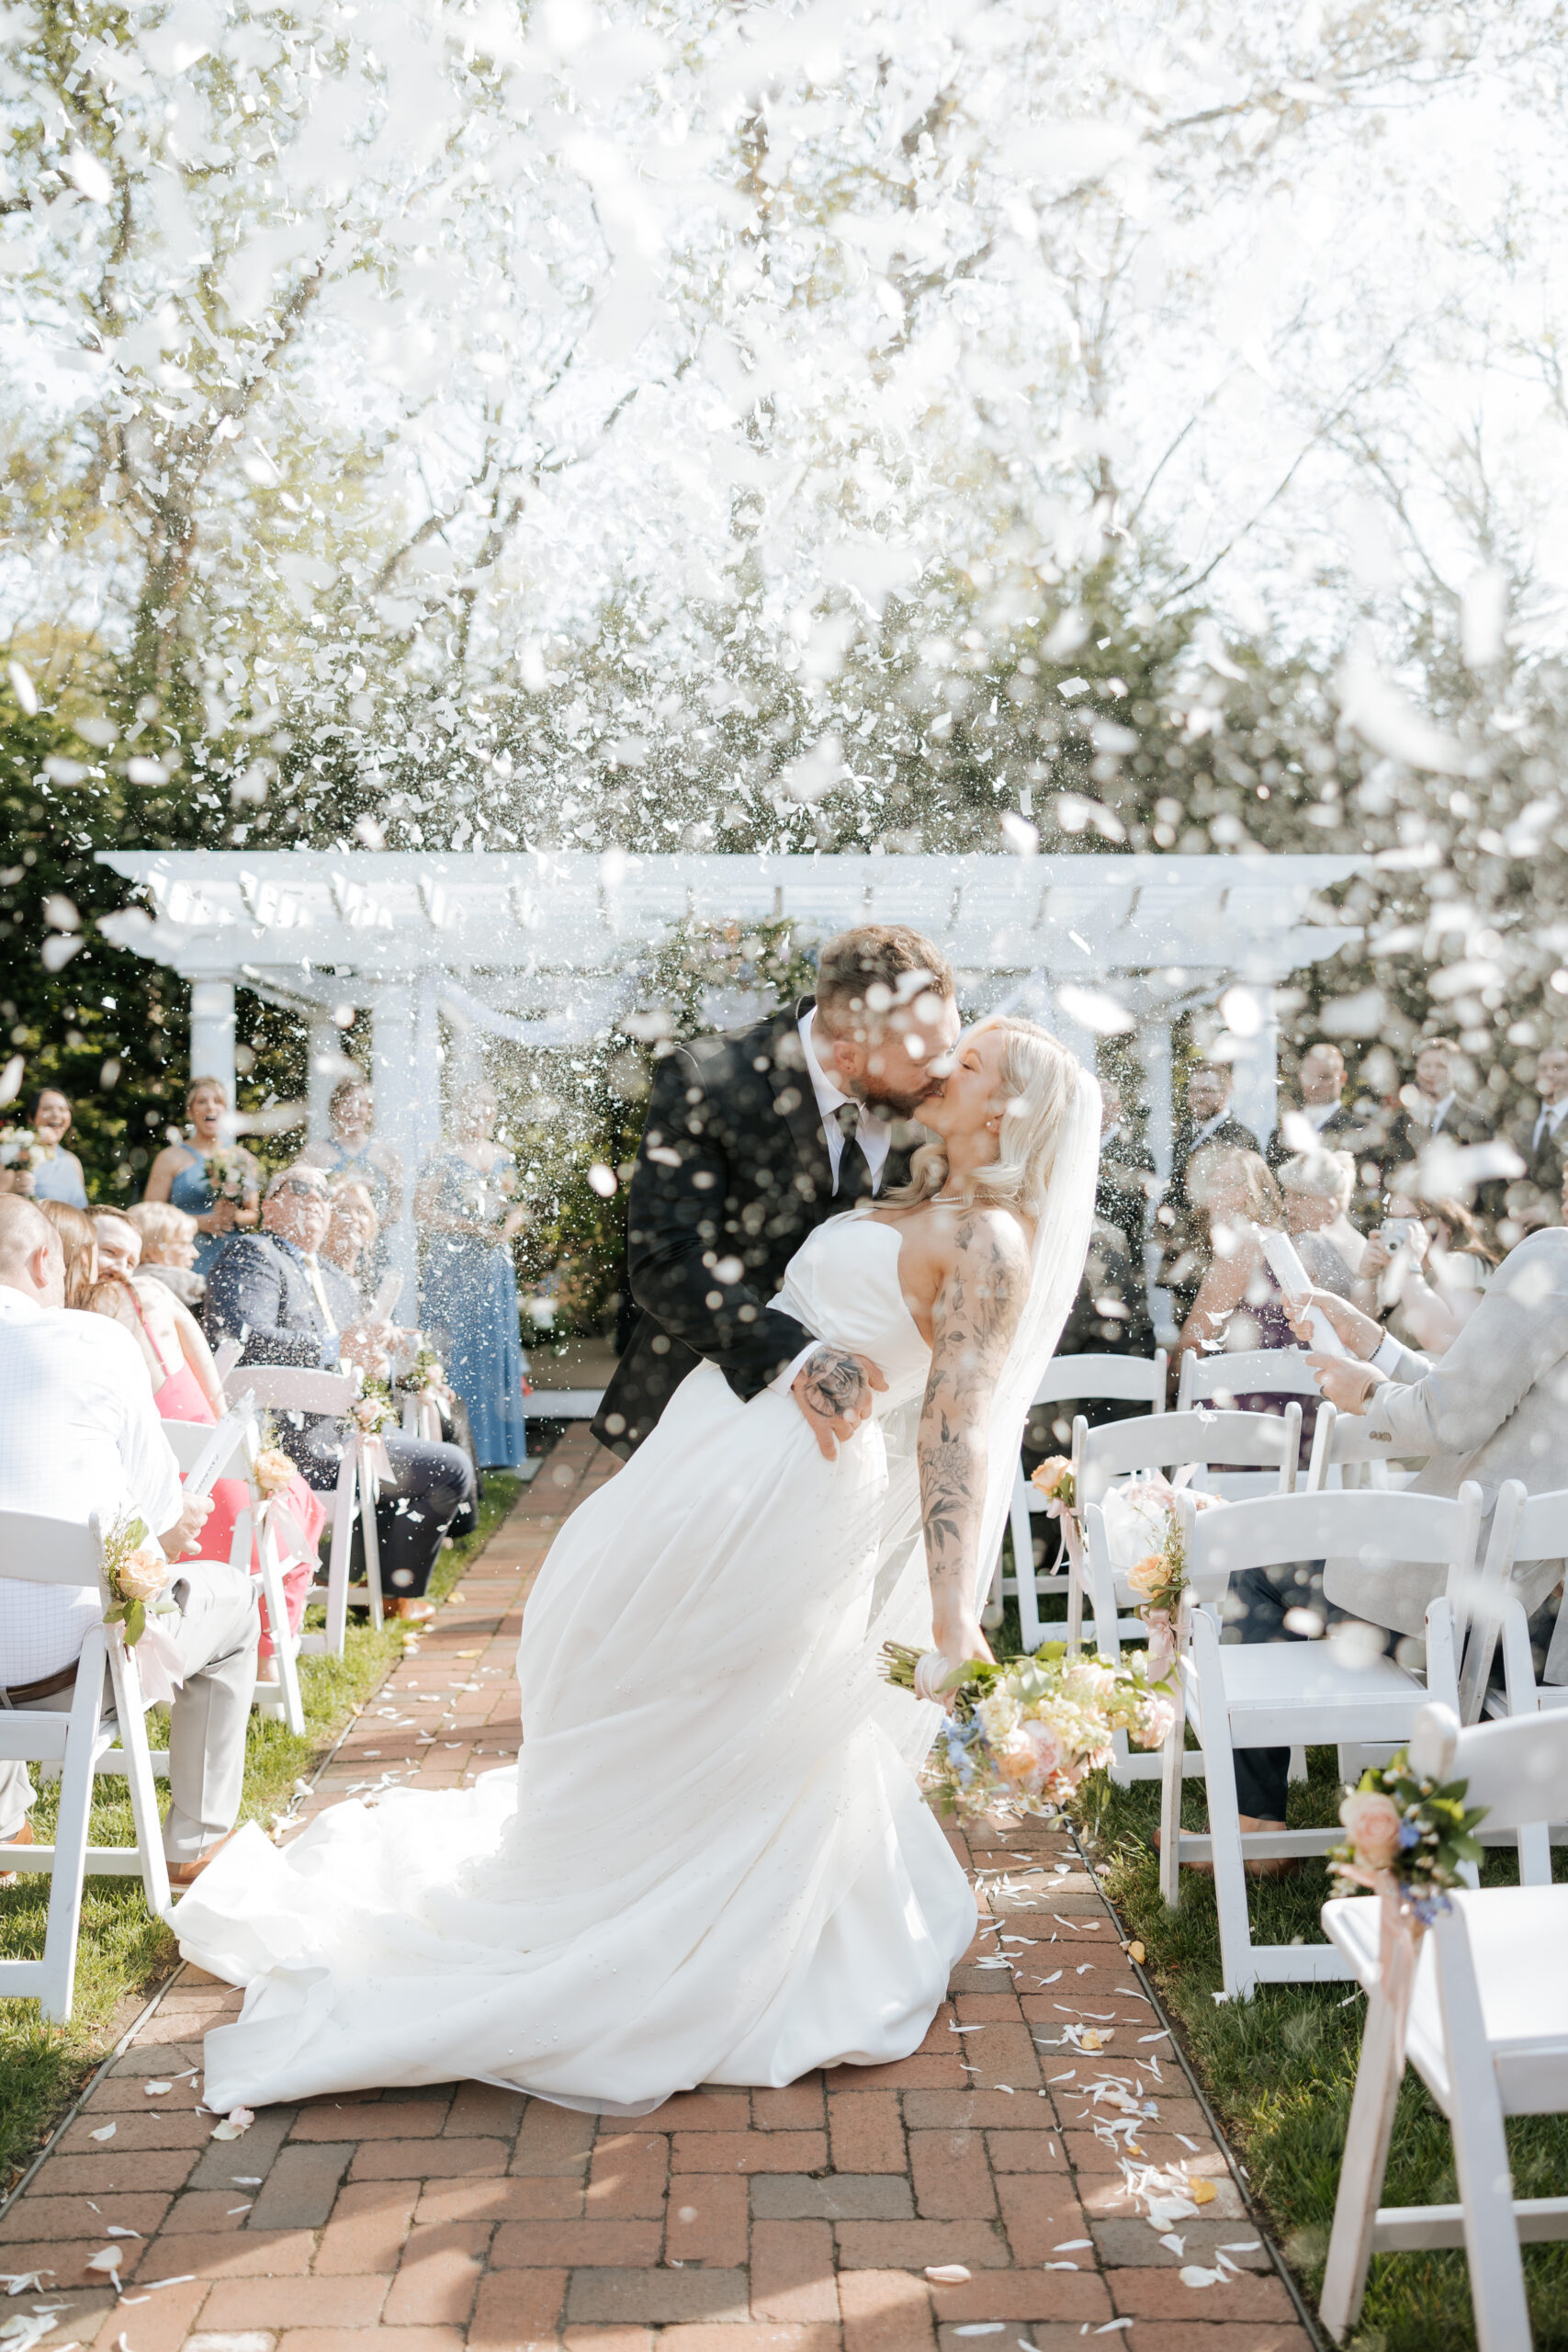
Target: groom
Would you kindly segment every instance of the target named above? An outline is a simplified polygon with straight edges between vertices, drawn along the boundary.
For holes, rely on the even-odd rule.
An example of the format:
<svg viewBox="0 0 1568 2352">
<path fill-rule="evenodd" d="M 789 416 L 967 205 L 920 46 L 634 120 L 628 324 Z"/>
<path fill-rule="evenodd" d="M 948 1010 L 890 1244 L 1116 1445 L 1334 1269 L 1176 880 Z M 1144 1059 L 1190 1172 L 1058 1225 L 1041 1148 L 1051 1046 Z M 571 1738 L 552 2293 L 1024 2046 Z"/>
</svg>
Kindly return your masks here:
<svg viewBox="0 0 1568 2352">
<path fill-rule="evenodd" d="M 907 1178 L 910 1146 L 895 1133 L 933 1090 L 960 1030 L 951 967 L 931 942 L 906 926 L 873 924 L 848 931 L 828 943 L 819 958 L 816 995 L 740 1034 L 694 1039 L 657 1064 L 647 1124 L 629 1189 L 626 1274 L 638 1317 L 592 1427 L 604 1443 L 627 1457 L 653 1428 L 673 1391 L 702 1358 L 716 1363 L 743 1401 L 794 1367 L 791 1393 L 829 1458 L 870 1411 L 873 1367 L 846 1351 L 818 1344 L 796 1320 L 770 1307 L 790 1258 L 817 1226 L 866 1196 L 886 1193 Z"/>
</svg>

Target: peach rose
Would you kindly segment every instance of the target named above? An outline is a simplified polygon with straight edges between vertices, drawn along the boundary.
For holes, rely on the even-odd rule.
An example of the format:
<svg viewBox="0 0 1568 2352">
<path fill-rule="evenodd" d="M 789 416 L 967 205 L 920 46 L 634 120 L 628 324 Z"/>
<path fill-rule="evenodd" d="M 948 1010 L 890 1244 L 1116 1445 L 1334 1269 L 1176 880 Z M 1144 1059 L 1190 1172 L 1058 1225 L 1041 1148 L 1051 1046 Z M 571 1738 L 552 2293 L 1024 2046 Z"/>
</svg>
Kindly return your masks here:
<svg viewBox="0 0 1568 2352">
<path fill-rule="evenodd" d="M 1398 1850 L 1398 1836 L 1403 1816 L 1392 1798 L 1374 1791 L 1356 1791 L 1348 1794 L 1342 1803 L 1339 1816 L 1358 1858 L 1371 1869 L 1385 1868 L 1392 1862 Z"/>
<path fill-rule="evenodd" d="M 161 1594 L 170 1580 L 171 1566 L 159 1552 L 144 1544 L 130 1553 L 118 1569 L 116 1579 L 118 1596 L 126 1601 L 151 1602 Z"/>
<path fill-rule="evenodd" d="M 1163 1555 L 1148 1555 L 1134 1564 L 1126 1573 L 1126 1582 L 1140 1600 L 1148 1600 L 1166 1584 L 1168 1573 Z"/>
<path fill-rule="evenodd" d="M 1064 1752 L 1060 1737 L 1055 1726 L 1042 1718 L 1029 1719 L 1021 1727 L 1021 1736 L 1030 1746 L 1034 1756 L 1039 1780 L 1043 1782 L 1050 1779 L 1061 1767 Z"/>
<path fill-rule="evenodd" d="M 254 1468 L 256 1482 L 265 1495 L 270 1496 L 288 1488 L 293 1476 L 294 1465 L 281 1448 L 272 1447 L 259 1451 L 255 1458 Z"/>
<path fill-rule="evenodd" d="M 1071 1464 L 1069 1459 L 1058 1455 L 1048 1457 L 1036 1466 L 1032 1476 L 1032 1483 L 1042 1494 L 1055 1498 L 1062 1485 L 1071 1477 Z"/>
<path fill-rule="evenodd" d="M 1007 1781 L 1021 1783 L 1033 1778 L 1037 1769 L 1037 1754 L 1033 1744 L 1024 1735 L 1021 1727 L 1011 1734 L 993 1750 L 997 1770 Z"/>
<path fill-rule="evenodd" d="M 1175 1724 L 1176 1711 L 1170 1701 L 1163 1696 L 1155 1696 L 1147 1701 L 1144 1709 L 1142 1722 L 1136 1736 L 1139 1746 L 1148 1750 L 1163 1747 Z"/>
</svg>

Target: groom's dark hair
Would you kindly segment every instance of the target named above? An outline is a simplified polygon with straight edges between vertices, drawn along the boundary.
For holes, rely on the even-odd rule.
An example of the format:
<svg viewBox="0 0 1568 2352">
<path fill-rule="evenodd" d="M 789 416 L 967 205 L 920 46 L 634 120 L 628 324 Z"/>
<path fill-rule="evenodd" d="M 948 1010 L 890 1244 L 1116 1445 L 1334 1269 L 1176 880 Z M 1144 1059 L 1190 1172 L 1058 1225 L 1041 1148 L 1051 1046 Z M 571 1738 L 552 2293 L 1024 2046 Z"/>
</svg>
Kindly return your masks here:
<svg viewBox="0 0 1568 2352">
<path fill-rule="evenodd" d="M 931 941 L 902 924 L 868 924 L 842 933 L 825 944 L 818 960 L 816 1000 L 830 1027 L 869 1012 L 873 1018 L 926 990 L 946 1000 L 955 993 L 951 965 Z"/>
</svg>

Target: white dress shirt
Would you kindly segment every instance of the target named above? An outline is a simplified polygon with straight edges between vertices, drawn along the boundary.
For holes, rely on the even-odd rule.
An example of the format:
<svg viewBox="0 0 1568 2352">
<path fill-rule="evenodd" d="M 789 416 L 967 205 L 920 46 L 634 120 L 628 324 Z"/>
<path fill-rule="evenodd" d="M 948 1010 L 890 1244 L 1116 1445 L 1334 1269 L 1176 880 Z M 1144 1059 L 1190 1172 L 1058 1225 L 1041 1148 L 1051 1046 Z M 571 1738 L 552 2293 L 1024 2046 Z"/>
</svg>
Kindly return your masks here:
<svg viewBox="0 0 1568 2352">
<path fill-rule="evenodd" d="M 1321 1104 L 1303 1104 L 1303 1114 L 1315 1132 L 1320 1134 L 1329 1119 L 1340 1107 L 1339 1099 L 1336 1097 Z"/>
<path fill-rule="evenodd" d="M 1430 1133 L 1435 1136 L 1441 1131 L 1444 1121 L 1455 1103 L 1456 1099 L 1456 1090 L 1451 1089 L 1431 1110 L 1428 1122 Z"/>
<path fill-rule="evenodd" d="M 96 1510 L 106 1533 L 121 1515 L 141 1517 L 154 1536 L 173 1524 L 183 1500 L 177 1465 L 155 1409 L 147 1370 L 131 1333 L 107 1317 L 86 1312 L 42 1307 L 19 1291 L 0 1283 L 0 1509 L 85 1523 Z M 54 1587 L 0 1577 L 0 1685 L 10 1687 L 48 1677 L 72 1662 L 102 1611 L 97 1588 Z"/>
<path fill-rule="evenodd" d="M 856 1099 L 843 1092 L 823 1067 L 813 1044 L 815 1012 L 814 1005 L 799 1019 L 798 1030 L 821 1119 L 823 1133 L 832 1171 L 834 1191 L 838 1193 L 844 1136 L 835 1115 L 840 1107 Z M 857 1104 L 859 1114 L 856 1139 L 870 1170 L 873 1193 L 877 1193 L 891 1145 L 891 1128 L 886 1121 L 870 1115 L 863 1104 Z"/>
</svg>

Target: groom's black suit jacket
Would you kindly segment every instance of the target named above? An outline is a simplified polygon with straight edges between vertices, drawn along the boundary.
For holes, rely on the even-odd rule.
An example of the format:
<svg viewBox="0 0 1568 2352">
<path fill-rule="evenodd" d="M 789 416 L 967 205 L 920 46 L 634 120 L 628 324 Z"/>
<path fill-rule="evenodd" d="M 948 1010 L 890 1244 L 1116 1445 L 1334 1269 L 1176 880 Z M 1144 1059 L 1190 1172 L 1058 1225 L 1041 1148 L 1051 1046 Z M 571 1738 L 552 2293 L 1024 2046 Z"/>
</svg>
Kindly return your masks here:
<svg viewBox="0 0 1568 2352">
<path fill-rule="evenodd" d="M 603 1442 L 626 1457 L 648 1436 L 674 1390 L 701 1359 L 715 1362 L 742 1400 L 757 1395 L 808 1342 L 810 1335 L 795 1319 L 770 1307 L 789 1260 L 812 1229 L 869 1191 L 869 1172 L 859 1148 L 845 1148 L 837 1195 L 818 1104 L 797 1032 L 809 1000 L 744 1032 L 696 1039 L 673 1050 L 657 1064 L 646 1126 L 629 1187 L 626 1278 L 639 1314 L 592 1428 Z M 896 1140 L 883 1174 L 883 1192 L 907 1177 L 909 1150 Z"/>
</svg>

